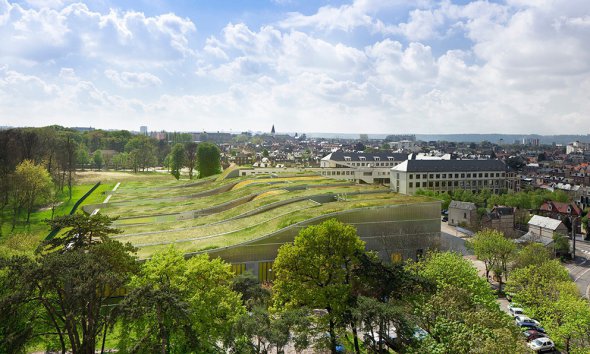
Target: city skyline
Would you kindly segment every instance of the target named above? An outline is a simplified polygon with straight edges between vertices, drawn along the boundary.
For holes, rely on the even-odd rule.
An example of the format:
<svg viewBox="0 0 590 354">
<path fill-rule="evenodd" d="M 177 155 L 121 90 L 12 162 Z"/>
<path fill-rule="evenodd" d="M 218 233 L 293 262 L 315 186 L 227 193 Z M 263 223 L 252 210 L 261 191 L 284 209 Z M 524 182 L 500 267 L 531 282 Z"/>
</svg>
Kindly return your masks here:
<svg viewBox="0 0 590 354">
<path fill-rule="evenodd" d="M 0 1 L 0 31 L 4 44 L 0 50 L 0 125 L 19 126 L 61 125 L 134 130 L 145 124 L 152 130 L 185 131 L 267 131 L 273 123 L 281 131 L 363 133 L 371 134 L 405 132 L 420 134 L 484 133 L 521 134 L 586 134 L 590 121 L 590 46 L 590 6 L 584 1 L 538 1 L 512 0 L 497 2 L 435 1 L 311 1 L 281 0 L 240 3 L 225 1 L 204 4 L 187 1 L 116 1 L 84 2 L 64 0 Z"/>
</svg>

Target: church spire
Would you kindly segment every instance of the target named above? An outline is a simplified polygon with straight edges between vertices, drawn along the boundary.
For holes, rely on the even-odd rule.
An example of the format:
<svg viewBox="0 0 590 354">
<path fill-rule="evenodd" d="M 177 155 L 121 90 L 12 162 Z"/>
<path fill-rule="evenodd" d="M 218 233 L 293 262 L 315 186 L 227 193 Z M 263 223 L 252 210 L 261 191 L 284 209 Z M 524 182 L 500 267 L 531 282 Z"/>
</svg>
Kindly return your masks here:
<svg viewBox="0 0 590 354">
<path fill-rule="evenodd" d="M 272 125 L 271 134 L 274 135 L 275 133 L 275 129 L 274 124 Z"/>
</svg>

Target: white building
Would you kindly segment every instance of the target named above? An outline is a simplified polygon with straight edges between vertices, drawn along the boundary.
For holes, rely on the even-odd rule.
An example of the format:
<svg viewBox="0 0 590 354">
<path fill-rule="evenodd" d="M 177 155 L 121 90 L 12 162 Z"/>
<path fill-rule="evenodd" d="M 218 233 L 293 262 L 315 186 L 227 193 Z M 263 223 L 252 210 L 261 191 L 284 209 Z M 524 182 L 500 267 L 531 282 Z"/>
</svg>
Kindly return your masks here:
<svg viewBox="0 0 590 354">
<path fill-rule="evenodd" d="M 401 163 L 391 169 L 391 189 L 396 192 L 412 195 L 419 189 L 426 189 L 441 192 L 447 192 L 459 189 L 477 192 L 484 189 L 489 189 L 493 193 L 497 193 L 506 188 L 506 166 L 502 161 L 496 160 L 414 160 L 410 159 Z"/>
<path fill-rule="evenodd" d="M 368 153 L 346 152 L 340 150 L 331 153 L 320 160 L 320 174 L 324 176 L 338 179 L 349 180 L 354 182 L 373 183 L 390 183 L 390 169 L 400 164 L 408 158 L 408 154 L 390 153 Z"/>
</svg>

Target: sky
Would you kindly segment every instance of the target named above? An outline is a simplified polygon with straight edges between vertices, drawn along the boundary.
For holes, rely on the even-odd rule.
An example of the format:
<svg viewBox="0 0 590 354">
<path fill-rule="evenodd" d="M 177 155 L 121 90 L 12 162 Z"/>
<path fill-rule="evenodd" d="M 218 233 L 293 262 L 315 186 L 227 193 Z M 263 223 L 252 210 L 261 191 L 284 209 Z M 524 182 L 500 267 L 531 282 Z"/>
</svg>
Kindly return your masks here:
<svg viewBox="0 0 590 354">
<path fill-rule="evenodd" d="M 40 126 L 53 125 L 138 130 L 143 124 L 151 131 L 270 131 L 273 124 L 278 132 L 315 132 L 385 134 L 503 133 L 508 134 L 590 134 L 590 0 L 431 1 L 427 0 L 270 0 L 266 1 L 204 0 L 104 0 L 82 1 L 58 0 L 0 0 L 0 126 Z"/>
</svg>

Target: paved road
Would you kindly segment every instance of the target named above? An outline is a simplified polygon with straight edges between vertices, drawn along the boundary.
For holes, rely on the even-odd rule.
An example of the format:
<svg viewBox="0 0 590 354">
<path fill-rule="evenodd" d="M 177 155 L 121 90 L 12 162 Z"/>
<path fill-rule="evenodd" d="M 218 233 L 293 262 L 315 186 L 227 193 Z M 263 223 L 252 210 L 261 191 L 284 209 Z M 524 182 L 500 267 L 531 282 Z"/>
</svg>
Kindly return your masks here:
<svg viewBox="0 0 590 354">
<path fill-rule="evenodd" d="M 566 264 L 571 277 L 575 282 L 582 296 L 589 298 L 590 296 L 590 243 L 586 241 L 582 241 L 581 237 L 576 238 L 576 256 L 574 261 Z"/>
</svg>

